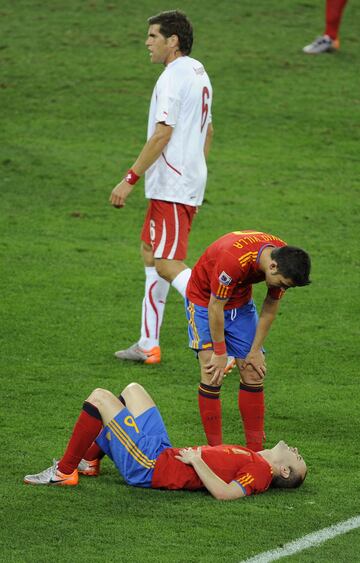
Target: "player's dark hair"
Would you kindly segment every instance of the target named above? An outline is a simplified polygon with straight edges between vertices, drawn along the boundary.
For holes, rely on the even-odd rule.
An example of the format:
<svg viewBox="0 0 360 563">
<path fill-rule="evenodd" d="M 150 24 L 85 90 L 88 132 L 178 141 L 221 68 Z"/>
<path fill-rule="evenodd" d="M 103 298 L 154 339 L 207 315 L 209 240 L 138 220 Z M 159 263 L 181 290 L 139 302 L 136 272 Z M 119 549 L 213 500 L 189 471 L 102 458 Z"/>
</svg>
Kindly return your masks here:
<svg viewBox="0 0 360 563">
<path fill-rule="evenodd" d="M 296 286 L 302 286 L 309 285 L 311 281 L 309 277 L 311 266 L 311 259 L 307 252 L 299 248 L 291 246 L 285 246 L 278 248 L 274 248 L 271 253 L 271 258 L 276 261 L 278 272 L 282 274 L 286 278 L 291 279 Z"/>
<path fill-rule="evenodd" d="M 193 41 L 193 30 L 191 22 L 183 12 L 176 10 L 165 11 L 151 17 L 148 20 L 149 25 L 153 25 L 157 24 L 161 26 L 159 30 L 164 37 L 168 38 L 173 35 L 177 35 L 179 42 L 179 49 L 183 55 L 189 55 L 191 52 Z"/>
<path fill-rule="evenodd" d="M 304 476 L 297 472 L 290 466 L 290 475 L 286 478 L 280 475 L 274 476 L 271 485 L 272 488 L 292 489 L 300 487 L 304 481 L 307 474 L 307 470 L 304 475 Z"/>
</svg>

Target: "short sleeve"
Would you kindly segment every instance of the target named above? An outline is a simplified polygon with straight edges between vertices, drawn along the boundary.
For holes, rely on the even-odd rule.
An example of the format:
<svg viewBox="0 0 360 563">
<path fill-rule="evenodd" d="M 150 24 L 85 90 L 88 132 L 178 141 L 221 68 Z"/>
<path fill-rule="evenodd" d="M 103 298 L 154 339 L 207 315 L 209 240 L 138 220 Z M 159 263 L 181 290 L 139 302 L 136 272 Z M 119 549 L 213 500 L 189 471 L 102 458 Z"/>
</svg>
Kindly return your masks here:
<svg viewBox="0 0 360 563">
<path fill-rule="evenodd" d="M 162 122 L 173 127 L 176 125 L 181 107 L 181 99 L 180 86 L 175 79 L 171 80 L 172 77 L 170 73 L 166 75 L 162 75 L 161 79 L 159 79 L 156 90 L 156 106 L 155 119 L 157 123 Z"/>
<path fill-rule="evenodd" d="M 211 292 L 218 300 L 228 300 L 238 283 L 245 275 L 239 266 L 239 262 L 235 257 L 228 253 L 226 253 L 215 263 L 211 278 Z"/>
<path fill-rule="evenodd" d="M 263 464 L 260 464 L 252 462 L 245 466 L 236 476 L 233 481 L 239 485 L 247 496 L 263 492 L 267 490 L 271 483 L 272 478 L 271 469 Z"/>
</svg>

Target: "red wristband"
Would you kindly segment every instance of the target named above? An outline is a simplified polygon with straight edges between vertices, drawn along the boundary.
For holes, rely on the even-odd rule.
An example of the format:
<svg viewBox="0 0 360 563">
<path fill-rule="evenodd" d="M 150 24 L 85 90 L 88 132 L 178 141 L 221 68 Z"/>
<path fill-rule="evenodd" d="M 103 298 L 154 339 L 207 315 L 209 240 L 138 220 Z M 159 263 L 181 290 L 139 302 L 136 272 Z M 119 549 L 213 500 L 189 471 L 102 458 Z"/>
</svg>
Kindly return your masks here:
<svg viewBox="0 0 360 563">
<path fill-rule="evenodd" d="M 216 356 L 217 355 L 223 355 L 227 353 L 225 342 L 226 341 L 221 341 L 223 342 L 213 342 L 213 350 Z"/>
<path fill-rule="evenodd" d="M 129 169 L 124 179 L 131 185 L 135 185 L 138 180 L 139 180 L 140 176 L 139 176 L 131 169 Z"/>
</svg>

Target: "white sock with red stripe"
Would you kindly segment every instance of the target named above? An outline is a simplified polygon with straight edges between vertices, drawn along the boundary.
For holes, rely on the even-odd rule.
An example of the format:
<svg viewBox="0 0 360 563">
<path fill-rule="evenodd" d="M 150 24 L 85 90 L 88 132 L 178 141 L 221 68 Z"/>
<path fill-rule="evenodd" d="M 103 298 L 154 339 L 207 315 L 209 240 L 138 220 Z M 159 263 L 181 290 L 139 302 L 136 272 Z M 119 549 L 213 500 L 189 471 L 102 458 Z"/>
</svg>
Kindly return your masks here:
<svg viewBox="0 0 360 563">
<path fill-rule="evenodd" d="M 146 278 L 145 287 L 145 294 L 142 305 L 141 337 L 138 343 L 142 349 L 149 350 L 155 346 L 159 346 L 160 329 L 162 323 L 166 300 L 170 285 L 167 281 L 160 277 L 157 272 L 155 267 L 145 267 L 145 274 Z"/>
<path fill-rule="evenodd" d="M 186 289 L 189 279 L 191 275 L 191 269 L 189 268 L 185 268 L 187 269 L 182 270 L 174 279 L 171 283 L 171 284 L 185 299 L 186 293 Z"/>
</svg>

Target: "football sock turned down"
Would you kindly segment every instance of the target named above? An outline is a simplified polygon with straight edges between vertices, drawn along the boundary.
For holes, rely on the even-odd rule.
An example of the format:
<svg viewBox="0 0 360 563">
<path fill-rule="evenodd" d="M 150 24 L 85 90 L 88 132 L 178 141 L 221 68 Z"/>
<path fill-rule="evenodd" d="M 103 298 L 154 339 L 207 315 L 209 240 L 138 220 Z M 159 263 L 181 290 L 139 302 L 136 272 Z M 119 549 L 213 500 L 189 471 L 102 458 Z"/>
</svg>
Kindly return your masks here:
<svg viewBox="0 0 360 563">
<path fill-rule="evenodd" d="M 105 455 L 105 454 L 95 441 L 94 441 L 83 456 L 85 460 L 90 461 L 97 459 L 101 460 Z M 122 395 L 118 397 L 124 406 L 126 406 L 125 400 L 124 399 Z"/>
<path fill-rule="evenodd" d="M 208 444 L 214 446 L 222 443 L 222 413 L 220 396 L 221 386 L 212 386 L 200 383 L 198 390 L 198 401 L 201 419 L 206 436 Z"/>
<path fill-rule="evenodd" d="M 348 0 L 326 0 L 326 23 L 325 34 L 334 40 L 338 38 L 338 34 L 343 11 L 346 4 Z"/>
<path fill-rule="evenodd" d="M 246 446 L 254 451 L 259 451 L 263 449 L 264 429 L 264 416 L 265 412 L 264 395 L 264 390 L 262 385 L 249 385 L 242 382 L 240 384 L 238 396 L 238 405 L 243 424 L 246 441 Z"/>
<path fill-rule="evenodd" d="M 89 402 L 85 401 L 83 405 L 83 409 L 75 425 L 70 439 L 64 454 L 58 464 L 58 467 L 60 471 L 66 474 L 71 474 L 76 468 L 91 444 L 92 444 L 102 428 L 102 420 L 99 410 Z"/>
<path fill-rule="evenodd" d="M 145 285 L 145 293 L 142 305 L 141 336 L 139 342 L 139 346 L 145 350 L 149 350 L 159 345 L 159 338 L 166 300 L 170 285 L 167 281 L 160 277 L 157 272 L 155 267 L 145 267 L 145 274 L 146 278 Z"/>
</svg>

